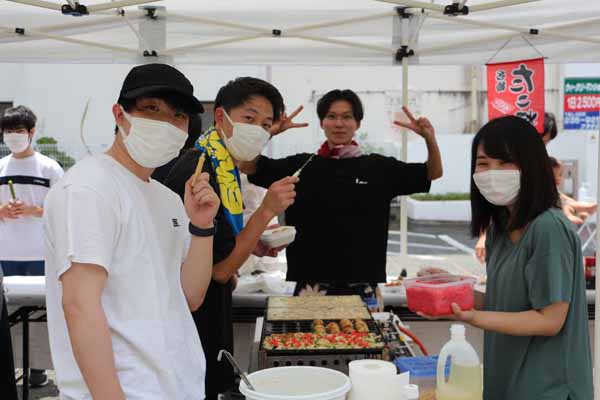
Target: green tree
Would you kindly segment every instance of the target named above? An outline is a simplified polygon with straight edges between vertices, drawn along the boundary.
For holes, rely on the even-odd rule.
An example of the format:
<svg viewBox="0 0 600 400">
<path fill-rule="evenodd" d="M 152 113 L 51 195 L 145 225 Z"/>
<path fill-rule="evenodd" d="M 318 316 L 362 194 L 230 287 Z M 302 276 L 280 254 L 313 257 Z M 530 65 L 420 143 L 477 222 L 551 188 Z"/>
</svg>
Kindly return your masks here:
<svg viewBox="0 0 600 400">
<path fill-rule="evenodd" d="M 39 137 L 36 141 L 38 151 L 44 155 L 53 159 L 57 161 L 62 166 L 64 170 L 68 170 L 72 166 L 75 164 L 76 160 L 58 148 L 58 142 L 55 138 L 51 137 Z"/>
</svg>

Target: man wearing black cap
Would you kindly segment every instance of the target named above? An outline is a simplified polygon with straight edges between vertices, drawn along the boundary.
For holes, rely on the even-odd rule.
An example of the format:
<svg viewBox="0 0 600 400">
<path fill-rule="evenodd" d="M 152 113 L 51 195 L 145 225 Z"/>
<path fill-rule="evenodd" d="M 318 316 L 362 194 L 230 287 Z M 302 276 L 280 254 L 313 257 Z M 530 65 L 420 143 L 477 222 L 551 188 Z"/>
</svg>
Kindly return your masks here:
<svg viewBox="0 0 600 400">
<path fill-rule="evenodd" d="M 150 64 L 133 68 L 125 79 L 118 102 L 112 109 L 118 132 L 111 148 L 104 154 L 87 158 L 72 168 L 47 196 L 44 218 L 44 237 L 46 250 L 47 309 L 51 352 L 62 399 L 204 399 L 204 381 L 197 376 L 205 372 L 205 359 L 190 311 L 198 308 L 202 303 L 211 277 L 214 218 L 220 203 L 208 180 L 208 173 L 187 180 L 184 200 L 150 177 L 154 170 L 177 156 L 187 137 L 189 116 L 201 110 L 200 103 L 193 95 L 193 87 L 185 76 L 168 65 Z"/>
</svg>

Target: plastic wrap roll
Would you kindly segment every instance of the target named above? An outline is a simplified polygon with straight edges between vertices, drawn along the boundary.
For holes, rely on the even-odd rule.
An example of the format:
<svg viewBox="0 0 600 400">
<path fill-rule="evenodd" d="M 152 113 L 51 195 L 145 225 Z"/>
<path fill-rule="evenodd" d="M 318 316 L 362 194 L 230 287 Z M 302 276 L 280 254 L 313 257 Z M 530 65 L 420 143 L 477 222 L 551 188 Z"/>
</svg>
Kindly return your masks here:
<svg viewBox="0 0 600 400">
<path fill-rule="evenodd" d="M 398 400 L 402 394 L 404 386 L 409 383 L 409 378 L 408 374 L 397 375 L 397 370 L 395 365 L 390 362 L 378 360 L 357 360 L 349 363 L 349 374 L 352 385 L 352 389 L 347 400 Z"/>
</svg>

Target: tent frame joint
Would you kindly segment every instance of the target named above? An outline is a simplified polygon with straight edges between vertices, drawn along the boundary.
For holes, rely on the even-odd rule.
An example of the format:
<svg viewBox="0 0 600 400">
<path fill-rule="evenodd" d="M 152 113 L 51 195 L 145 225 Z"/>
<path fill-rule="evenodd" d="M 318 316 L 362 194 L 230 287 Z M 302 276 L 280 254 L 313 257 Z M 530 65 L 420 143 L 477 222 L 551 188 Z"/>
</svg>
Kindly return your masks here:
<svg viewBox="0 0 600 400">
<path fill-rule="evenodd" d="M 469 7 L 465 5 L 462 5 L 458 2 L 453 2 L 453 3 L 446 6 L 445 6 L 443 14 L 447 16 L 456 16 L 463 15 L 461 16 L 469 15 Z"/>
<path fill-rule="evenodd" d="M 157 20 L 158 18 L 158 16 L 156 14 L 156 9 L 155 7 L 147 6 L 143 9 L 146 11 L 145 17 L 150 18 L 148 19 Z"/>
<path fill-rule="evenodd" d="M 396 52 L 395 58 L 397 62 L 402 62 L 402 60 L 406 57 L 410 57 L 415 55 L 415 53 L 413 49 L 408 49 L 410 48 L 406 45 L 402 45 Z"/>
<path fill-rule="evenodd" d="M 271 33 L 274 37 L 281 37 L 283 33 L 282 30 L 278 29 L 273 29 Z"/>
<path fill-rule="evenodd" d="M 405 19 L 406 19 L 410 18 L 412 14 L 406 11 L 410 8 L 406 7 L 395 7 L 395 10 L 400 18 Z"/>
<path fill-rule="evenodd" d="M 150 50 L 152 51 L 146 50 L 144 50 L 143 55 L 145 57 L 158 57 L 158 54 L 156 50 Z"/>
<path fill-rule="evenodd" d="M 80 17 L 85 15 L 89 15 L 89 12 L 86 6 L 84 5 L 79 4 L 78 2 L 74 2 L 74 8 L 69 4 L 65 4 L 61 6 L 61 10 L 62 14 L 67 15 L 75 16 L 76 17 Z"/>
<path fill-rule="evenodd" d="M 529 30 L 529 34 L 532 35 L 539 35 L 539 30 L 540 29 L 532 28 Z"/>
<path fill-rule="evenodd" d="M 17 27 L 16 29 L 15 27 L 15 33 L 19 35 L 24 36 L 25 34 L 25 28 L 21 28 Z"/>
</svg>

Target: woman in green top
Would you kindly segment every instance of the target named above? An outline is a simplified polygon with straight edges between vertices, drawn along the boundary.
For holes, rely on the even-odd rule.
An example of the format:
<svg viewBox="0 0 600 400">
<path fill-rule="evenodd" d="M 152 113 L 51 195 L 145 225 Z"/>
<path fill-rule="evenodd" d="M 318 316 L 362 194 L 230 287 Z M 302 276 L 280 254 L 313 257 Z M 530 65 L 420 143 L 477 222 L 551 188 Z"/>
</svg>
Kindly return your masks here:
<svg viewBox="0 0 600 400">
<path fill-rule="evenodd" d="M 488 235 L 486 259 L 488 276 L 486 293 L 476 310 L 463 311 L 456 304 L 452 305 L 455 318 L 485 330 L 484 349 L 484 399 L 539 400 L 585 400 L 593 398 L 591 352 L 589 339 L 587 307 L 580 240 L 559 208 L 560 202 L 549 158 L 541 137 L 529 123 L 520 118 L 509 116 L 490 121 L 475 136 L 472 147 L 472 173 L 471 190 L 472 222 L 471 227 L 474 237 L 486 230 Z"/>
</svg>

